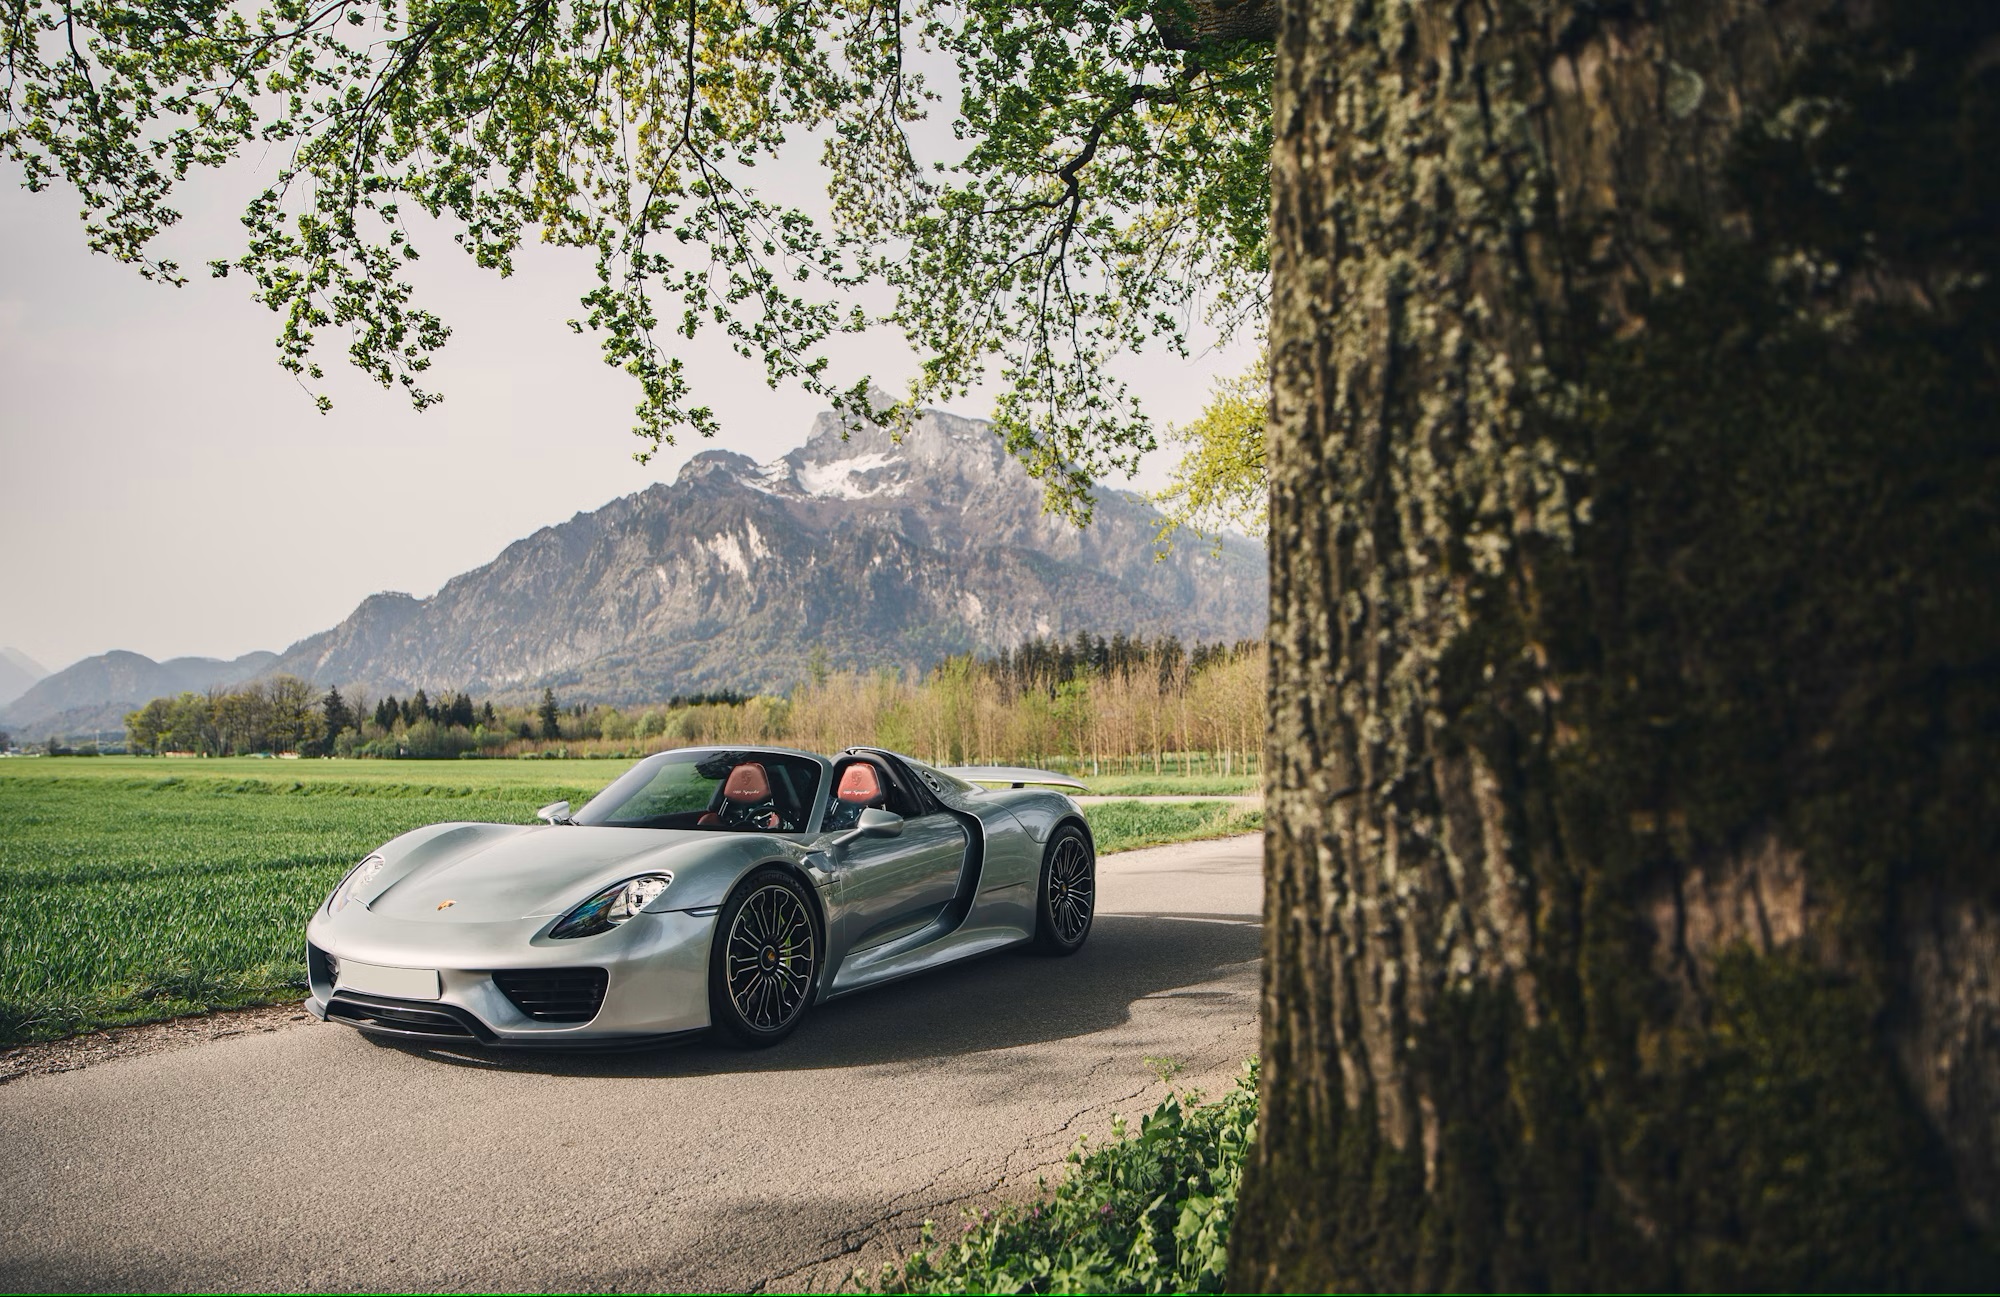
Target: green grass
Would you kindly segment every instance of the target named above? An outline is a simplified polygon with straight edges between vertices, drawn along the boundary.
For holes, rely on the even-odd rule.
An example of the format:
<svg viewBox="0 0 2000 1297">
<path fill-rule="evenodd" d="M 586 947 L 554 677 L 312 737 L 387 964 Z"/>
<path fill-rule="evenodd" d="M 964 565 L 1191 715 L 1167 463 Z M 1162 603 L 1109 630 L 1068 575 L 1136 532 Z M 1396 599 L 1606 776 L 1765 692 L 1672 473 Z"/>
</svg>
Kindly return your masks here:
<svg viewBox="0 0 2000 1297">
<path fill-rule="evenodd" d="M 1173 803 L 1127 801 L 1095 804 L 1083 807 L 1099 853 L 1128 850 L 1140 847 L 1257 832 L 1262 826 L 1262 811 L 1258 808 L 1243 809 L 1232 803 L 1216 801 Z"/>
<path fill-rule="evenodd" d="M 58 1037 L 96 1028 L 284 999 L 303 994 L 303 926 L 346 869 L 380 843 L 417 826 L 443 821 L 529 822 L 536 807 L 563 798 L 579 803 L 623 771 L 623 763 L 588 761 L 450 762 L 99 759 L 0 760 L 0 1044 Z M 1250 830 L 1256 825 L 1222 803 L 1111 803 L 1087 808 L 1100 851 Z"/>
<path fill-rule="evenodd" d="M 148 783 L 171 777 L 189 781 L 248 780 L 288 787 L 294 784 L 378 785 L 453 793 L 514 789 L 533 790 L 557 787 L 592 795 L 625 771 L 632 762 L 586 759 L 438 760 L 199 758 L 111 756 L 95 758 L 0 758 L 0 783 L 16 780 L 140 780 Z"/>
<path fill-rule="evenodd" d="M 1261 792 L 1261 779 L 1253 775 L 1226 776 L 1205 774 L 1189 777 L 1169 775 L 1118 775 L 1083 779 L 1092 794 L 1115 796 L 1169 796 L 1174 795 L 1229 796 L 1255 795 Z"/>
<path fill-rule="evenodd" d="M 1245 1157 L 1254 1136 L 1258 1107 L 1254 1061 L 1228 1095 L 1213 1103 L 1199 1103 L 1197 1095 L 1172 1094 L 1129 1136 L 1122 1122 L 1114 1122 L 1112 1142 L 1094 1150 L 1081 1147 L 1070 1155 L 1070 1170 L 1059 1185 L 1031 1204 L 972 1215 L 942 1238 L 936 1222 L 926 1222 L 918 1250 L 900 1264 L 885 1265 L 878 1275 L 855 1275 L 862 1289 L 888 1293 L 1185 1293 L 1222 1291 L 1226 1275 L 1227 1247 Z"/>
<path fill-rule="evenodd" d="M 303 924 L 347 868 L 382 841 L 423 824 L 449 820 L 528 821 L 537 805 L 583 793 L 576 786 L 434 789 L 361 779 L 311 781 L 94 775 L 75 778 L 18 777 L 15 768 L 69 763 L 9 762 L 0 772 L 0 1042 L 48 1038 L 97 1027 L 261 1002 L 301 993 Z"/>
</svg>

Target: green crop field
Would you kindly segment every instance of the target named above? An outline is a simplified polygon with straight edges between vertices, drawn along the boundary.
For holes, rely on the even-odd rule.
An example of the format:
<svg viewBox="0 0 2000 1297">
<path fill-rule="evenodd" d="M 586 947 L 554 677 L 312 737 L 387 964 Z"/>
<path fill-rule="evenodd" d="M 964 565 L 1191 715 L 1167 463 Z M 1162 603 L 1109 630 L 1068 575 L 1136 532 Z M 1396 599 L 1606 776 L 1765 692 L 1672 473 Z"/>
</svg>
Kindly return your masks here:
<svg viewBox="0 0 2000 1297">
<path fill-rule="evenodd" d="M 304 924 L 347 868 L 384 840 L 423 824 L 456 820 L 530 822 L 535 808 L 563 797 L 579 803 L 624 770 L 623 762 L 554 760 L 453 762 L 95 759 L 0 759 L 0 1044 L 57 1037 L 103 1026 L 283 999 L 302 994 Z M 1259 819 L 1227 803 L 1120 803 L 1086 808 L 1100 851 L 1253 830 Z"/>
</svg>

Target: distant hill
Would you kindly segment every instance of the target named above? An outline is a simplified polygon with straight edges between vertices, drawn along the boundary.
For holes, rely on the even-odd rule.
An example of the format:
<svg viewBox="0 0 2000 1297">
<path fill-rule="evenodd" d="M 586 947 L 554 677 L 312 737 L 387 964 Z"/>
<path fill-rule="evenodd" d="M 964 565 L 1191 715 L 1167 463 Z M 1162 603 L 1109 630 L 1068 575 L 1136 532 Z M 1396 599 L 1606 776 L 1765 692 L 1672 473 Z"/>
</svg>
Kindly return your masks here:
<svg viewBox="0 0 2000 1297">
<path fill-rule="evenodd" d="M 77 735 L 102 730 L 123 734 L 123 714 L 155 697 L 236 684 L 266 672 L 278 657 L 269 651 L 252 652 L 232 661 L 188 656 L 159 663 L 139 653 L 115 651 L 86 659 L 42 679 L 0 710 L 0 722 L 17 740 L 38 739 L 48 735 Z"/>
<path fill-rule="evenodd" d="M 0 707 L 19 697 L 38 681 L 48 675 L 48 671 L 19 650 L 11 647 L 0 648 Z"/>
<path fill-rule="evenodd" d="M 1249 541 L 1181 545 L 1164 561 L 1155 554 L 1156 511 L 1132 492 L 1100 491 L 1093 523 L 1082 531 L 1042 512 L 1042 493 L 985 422 L 929 411 L 900 442 L 872 424 L 842 432 L 832 415 L 820 415 L 805 446 L 765 465 L 723 450 L 694 456 L 677 478 L 535 533 L 422 601 L 400 593 L 372 596 L 338 626 L 288 648 L 275 667 L 321 683 L 403 693 L 415 688 L 521 695 L 551 684 L 567 698 L 642 701 L 710 689 L 784 690 L 805 677 L 816 648 L 832 668 L 928 667 L 948 654 L 1010 647 L 1031 636 L 1120 631 L 1227 641 L 1261 635 L 1267 611 L 1263 550 Z"/>
<path fill-rule="evenodd" d="M 808 675 L 816 652 L 830 669 L 927 668 L 951 653 L 996 651 L 1032 637 L 1121 632 L 1212 641 L 1262 635 L 1267 597 L 1263 549 L 1248 540 L 1182 544 L 1163 560 L 1156 552 L 1157 511 L 1133 492 L 1098 491 L 1093 524 L 1082 530 L 1042 512 L 1042 493 L 985 422 L 928 411 L 900 442 L 872 424 L 843 431 L 831 415 L 820 415 L 805 445 L 766 465 L 724 450 L 695 455 L 671 484 L 658 484 L 510 544 L 493 562 L 454 578 L 428 600 L 391 592 L 368 597 L 340 624 L 276 654 L 159 663 L 122 651 L 88 659 L 37 683 L 0 714 L 19 739 L 122 728 L 123 713 L 151 698 L 281 671 L 370 694 L 464 690 L 505 699 L 555 687 L 567 701 L 639 702 L 720 689 L 784 691 Z"/>
</svg>

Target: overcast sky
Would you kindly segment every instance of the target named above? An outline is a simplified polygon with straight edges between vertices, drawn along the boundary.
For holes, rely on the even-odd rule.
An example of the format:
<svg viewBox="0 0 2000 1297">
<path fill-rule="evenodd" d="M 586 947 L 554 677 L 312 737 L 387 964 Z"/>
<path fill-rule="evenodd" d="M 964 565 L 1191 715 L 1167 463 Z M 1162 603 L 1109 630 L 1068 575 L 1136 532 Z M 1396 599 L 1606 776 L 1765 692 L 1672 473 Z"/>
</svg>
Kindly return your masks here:
<svg viewBox="0 0 2000 1297">
<path fill-rule="evenodd" d="M 455 332 L 426 383 L 447 400 L 421 415 L 344 365 L 344 338 L 325 349 L 335 409 L 325 416 L 272 358 L 277 319 L 251 300 L 244 281 L 207 279 L 205 261 L 235 253 L 242 187 L 187 191 L 170 245 L 182 264 L 200 271 L 184 289 L 164 288 L 85 248 L 72 194 L 26 194 L 14 169 L 0 168 L 0 634 L 49 670 L 116 647 L 163 658 L 276 650 L 338 622 L 367 594 L 388 589 L 428 595 L 453 575 L 486 562 L 515 539 L 673 475 L 691 454 L 720 445 L 765 461 L 802 442 L 822 402 L 795 389 L 772 390 L 710 332 L 684 348 L 700 399 L 717 409 L 724 431 L 716 441 L 684 440 L 644 467 L 632 461 L 631 380 L 600 363 L 594 339 L 568 330 L 591 270 L 580 255 L 533 247 L 508 281 L 478 268 L 440 237 L 428 240 L 421 285 Z M 1243 344 L 1184 361 L 1166 354 L 1133 358 L 1124 368 L 1158 420 L 1182 421 L 1201 405 L 1215 377 L 1242 370 L 1252 354 Z M 893 336 L 849 340 L 835 357 L 895 388 L 915 367 Z M 1157 486 L 1168 460 L 1157 454 L 1135 485 Z M 990 415 L 988 394 L 957 403 L 960 414 Z"/>
</svg>

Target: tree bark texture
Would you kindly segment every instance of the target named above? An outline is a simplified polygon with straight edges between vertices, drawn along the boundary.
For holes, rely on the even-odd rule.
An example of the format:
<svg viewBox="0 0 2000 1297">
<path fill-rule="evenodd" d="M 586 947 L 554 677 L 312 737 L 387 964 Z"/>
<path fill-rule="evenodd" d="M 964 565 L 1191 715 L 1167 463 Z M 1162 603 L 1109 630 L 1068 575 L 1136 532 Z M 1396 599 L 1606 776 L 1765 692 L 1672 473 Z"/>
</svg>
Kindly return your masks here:
<svg viewBox="0 0 2000 1297">
<path fill-rule="evenodd" d="M 1271 477 L 1272 596 L 1262 1117 L 1232 1246 L 1238 1288 L 1769 1286 L 1994 1282 L 2000 1273 L 2000 274 L 2000 7 L 1987 0 L 1540 3 L 1499 0 L 1285 0 L 1280 19 L 1274 154 Z"/>
</svg>

